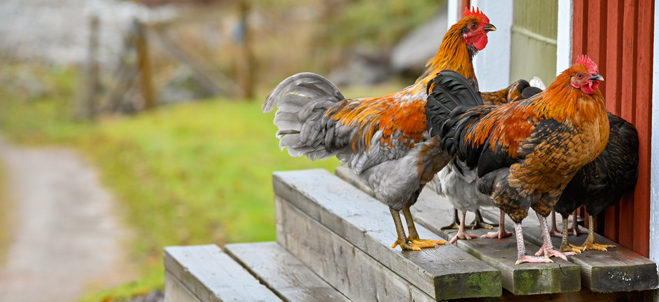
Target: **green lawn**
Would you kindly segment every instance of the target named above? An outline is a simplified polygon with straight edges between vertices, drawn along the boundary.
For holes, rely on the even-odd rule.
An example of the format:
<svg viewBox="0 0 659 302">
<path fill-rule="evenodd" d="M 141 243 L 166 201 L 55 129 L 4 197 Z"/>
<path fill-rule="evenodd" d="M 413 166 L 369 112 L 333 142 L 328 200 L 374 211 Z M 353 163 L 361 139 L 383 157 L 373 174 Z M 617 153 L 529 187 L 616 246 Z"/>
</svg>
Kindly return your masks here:
<svg viewBox="0 0 659 302">
<path fill-rule="evenodd" d="M 73 147 L 99 169 L 104 183 L 120 203 L 121 218 L 134 234 L 135 240 L 126 244 L 141 278 L 116 288 L 94 292 L 81 301 L 111 301 L 163 287 L 162 249 L 166 246 L 275 240 L 275 223 L 271 175 L 273 171 L 316 168 L 332 170 L 339 165 L 336 159 L 312 162 L 305 158 L 291 158 L 286 151 L 280 151 L 275 136 L 276 128 L 272 123 L 274 113 L 266 114 L 261 113 L 262 96 L 253 102 L 218 99 L 168 106 L 133 116 L 105 117 L 95 123 L 74 122 L 71 118 L 72 92 L 58 90 L 35 97 L 27 97 L 19 92 L 0 88 L 0 132 L 11 142 L 23 145 L 61 145 Z M 351 96 L 373 95 L 382 91 L 395 91 L 390 86 L 377 91 L 369 90 L 346 92 Z M 65 86 L 75 81 L 74 74 L 62 73 L 55 79 Z"/>
</svg>

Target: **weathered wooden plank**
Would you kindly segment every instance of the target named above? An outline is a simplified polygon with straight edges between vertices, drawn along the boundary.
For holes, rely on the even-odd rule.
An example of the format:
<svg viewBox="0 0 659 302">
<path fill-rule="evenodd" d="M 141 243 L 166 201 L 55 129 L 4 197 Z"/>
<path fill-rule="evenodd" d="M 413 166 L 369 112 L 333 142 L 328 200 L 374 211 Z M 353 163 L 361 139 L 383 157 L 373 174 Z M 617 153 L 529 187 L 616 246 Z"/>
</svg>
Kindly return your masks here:
<svg viewBox="0 0 659 302">
<path fill-rule="evenodd" d="M 262 284 L 246 270 L 224 253 L 215 245 L 204 245 L 202 246 L 168 247 L 164 248 L 164 260 L 166 272 L 170 274 L 184 286 L 198 299 L 202 301 L 282 301 L 278 297 Z"/>
<path fill-rule="evenodd" d="M 503 280 L 502 284 L 504 288 L 516 295 L 526 295 L 548 293 L 574 292 L 581 290 L 579 266 L 560 259 L 554 259 L 555 263 L 551 264 L 532 264 L 514 265 L 517 258 L 516 242 L 513 237 L 499 240 L 489 239 L 458 240 L 455 245 L 486 263 L 500 270 Z M 446 240 L 453 238 L 457 230 L 439 230 L 440 227 L 450 224 L 453 218 L 453 208 L 445 198 L 439 196 L 426 187 L 422 192 L 416 204 L 411 209 L 416 222 L 431 230 Z M 359 179 L 349 170 L 344 168 L 337 168 L 336 173 L 351 183 L 360 183 Z M 527 252 L 536 251 L 539 247 L 527 241 L 526 244 Z M 478 229 L 480 230 L 469 230 L 470 234 L 484 235 L 488 230 Z M 498 217 L 492 221 L 498 221 Z"/>
<path fill-rule="evenodd" d="M 165 272 L 165 302 L 202 302 L 194 296 L 189 290 L 174 277 L 168 272 Z"/>
<path fill-rule="evenodd" d="M 278 210 L 277 228 L 282 229 L 283 237 L 278 238 L 278 242 L 325 280 L 351 300 L 356 301 L 431 301 L 435 300 L 412 284 L 333 232 L 286 201 L 276 197 L 276 206 Z"/>
<path fill-rule="evenodd" d="M 263 243 L 229 244 L 225 246 L 225 252 L 238 262 L 260 280 L 269 288 L 285 301 L 315 302 L 328 301 L 349 301 L 348 299 L 322 279 L 296 258 L 282 246 L 275 242 L 261 242 Z"/>
<path fill-rule="evenodd" d="M 603 244 L 615 244 L 616 248 L 611 248 L 606 252 L 588 250 L 578 255 L 567 257 L 570 261 L 581 266 L 582 284 L 593 292 L 606 292 L 635 291 L 655 289 L 659 286 L 659 278 L 656 263 L 602 236 L 595 234 L 596 242 Z M 528 218 L 523 221 L 525 239 L 534 243 L 542 243 L 542 238 L 537 218 L 530 214 Z M 574 245 L 582 245 L 586 238 L 586 233 L 576 237 L 570 235 L 570 243 Z M 492 211 L 484 211 L 483 215 L 489 219 L 497 215 Z M 556 237 L 551 239 L 555 246 L 560 247 L 561 239 Z"/>
<path fill-rule="evenodd" d="M 508 292 L 506 292 L 496 301 L 505 302 L 516 302 L 541 301 L 564 302 L 620 302 L 624 301 L 628 302 L 635 301 L 649 301 L 644 298 L 644 292 L 628 292 L 606 293 L 596 293 L 584 288 L 578 292 L 550 294 L 544 294 L 529 296 L 518 296 Z"/>
<path fill-rule="evenodd" d="M 277 172 L 272 176 L 276 196 L 289 202 L 303 212 L 404 278 L 432 297 L 439 299 L 496 296 L 501 294 L 501 275 L 497 270 L 452 245 L 447 245 L 415 252 L 393 249 L 389 246 L 397 239 L 390 212 L 386 206 L 325 170 L 304 170 L 306 171 Z M 421 238 L 440 239 L 436 235 L 419 226 L 418 230 Z M 278 230 L 278 236 L 285 235 Z"/>
</svg>

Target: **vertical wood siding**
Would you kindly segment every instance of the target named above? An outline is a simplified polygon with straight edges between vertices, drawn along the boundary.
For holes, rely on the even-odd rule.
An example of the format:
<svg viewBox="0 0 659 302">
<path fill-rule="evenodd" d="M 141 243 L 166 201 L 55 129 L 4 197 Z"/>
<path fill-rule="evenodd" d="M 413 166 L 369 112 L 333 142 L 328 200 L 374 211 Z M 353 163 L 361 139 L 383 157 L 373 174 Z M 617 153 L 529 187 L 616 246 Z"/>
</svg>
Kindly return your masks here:
<svg viewBox="0 0 659 302">
<path fill-rule="evenodd" d="M 598 64 L 600 72 L 606 80 L 599 86 L 605 95 L 607 109 L 633 123 L 638 130 L 640 145 L 639 179 L 634 192 L 627 194 L 618 205 L 611 207 L 598 217 L 595 222 L 598 232 L 626 247 L 631 249 L 645 256 L 649 256 L 650 182 L 650 145 L 653 48 L 654 0 L 574 0 L 573 36 L 573 59 L 582 54 L 587 54 Z"/>
</svg>

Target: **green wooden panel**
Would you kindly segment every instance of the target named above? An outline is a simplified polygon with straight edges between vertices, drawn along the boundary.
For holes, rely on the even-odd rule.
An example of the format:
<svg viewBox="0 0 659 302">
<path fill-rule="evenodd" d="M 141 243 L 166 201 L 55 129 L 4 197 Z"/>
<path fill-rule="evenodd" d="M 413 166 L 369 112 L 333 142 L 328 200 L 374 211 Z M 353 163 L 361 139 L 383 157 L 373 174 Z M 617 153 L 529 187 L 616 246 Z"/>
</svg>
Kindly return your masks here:
<svg viewBox="0 0 659 302">
<path fill-rule="evenodd" d="M 515 0 L 514 3 L 513 23 L 511 41 L 511 60 L 510 79 L 513 81 L 522 78 L 529 80 L 534 76 L 539 76 L 547 86 L 555 79 L 556 73 L 556 50 L 558 7 L 558 0 L 548 0 L 544 1 L 530 0 Z"/>
</svg>

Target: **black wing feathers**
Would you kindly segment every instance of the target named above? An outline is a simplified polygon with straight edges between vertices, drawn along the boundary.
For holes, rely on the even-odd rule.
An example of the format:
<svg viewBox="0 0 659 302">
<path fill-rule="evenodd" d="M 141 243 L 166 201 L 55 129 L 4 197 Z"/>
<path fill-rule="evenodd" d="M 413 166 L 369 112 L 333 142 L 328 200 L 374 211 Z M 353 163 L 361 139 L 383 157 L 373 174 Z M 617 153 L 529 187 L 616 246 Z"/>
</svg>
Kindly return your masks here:
<svg viewBox="0 0 659 302">
<path fill-rule="evenodd" d="M 638 178 L 639 145 L 637 132 L 632 124 L 619 117 L 609 113 L 610 135 L 608 144 L 603 152 L 592 162 L 584 166 L 574 177 L 565 189 L 555 208 L 560 214 L 569 214 L 581 205 L 585 205 L 589 214 L 597 215 L 604 209 L 617 203 L 625 193 L 633 189 Z"/>
<path fill-rule="evenodd" d="M 426 112 L 427 128 L 431 130 L 430 134 L 434 136 L 438 135 L 442 126 L 456 108 L 463 106 L 471 107 L 483 105 L 483 102 L 478 91 L 470 84 L 468 80 L 458 73 L 451 70 L 443 70 L 428 84 L 428 97 L 425 108 Z"/>
</svg>

